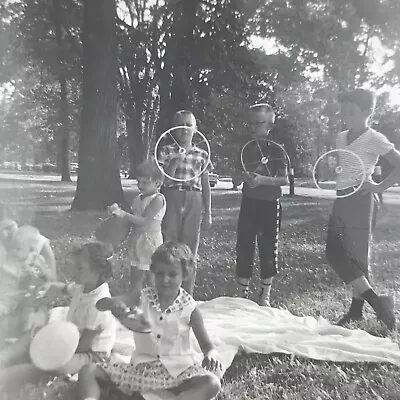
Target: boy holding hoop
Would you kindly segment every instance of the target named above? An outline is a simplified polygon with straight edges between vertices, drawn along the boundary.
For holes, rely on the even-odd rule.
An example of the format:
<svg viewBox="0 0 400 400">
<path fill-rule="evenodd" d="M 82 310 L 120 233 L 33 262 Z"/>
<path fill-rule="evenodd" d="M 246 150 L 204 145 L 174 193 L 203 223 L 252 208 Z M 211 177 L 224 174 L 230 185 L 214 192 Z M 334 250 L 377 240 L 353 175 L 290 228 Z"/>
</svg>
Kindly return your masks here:
<svg viewBox="0 0 400 400">
<path fill-rule="evenodd" d="M 335 200 L 329 222 L 326 246 L 327 261 L 345 283 L 351 285 L 353 290 L 351 308 L 336 324 L 343 325 L 352 321 L 358 321 L 362 319 L 362 311 L 365 300 L 371 305 L 379 319 L 391 330 L 396 327 L 393 299 L 387 296 L 380 296 L 371 288 L 369 261 L 370 241 L 377 204 L 376 194 L 382 193 L 400 179 L 400 154 L 384 135 L 371 128 L 368 122 L 375 109 L 375 96 L 370 90 L 357 89 L 342 94 L 338 99 L 341 106 L 342 117 L 346 125 L 347 130 L 339 133 L 336 140 L 337 149 L 349 150 L 357 155 L 364 164 L 366 180 L 358 191 L 352 195 Z M 371 176 L 380 155 L 392 164 L 395 168 L 391 174 L 378 184 L 374 183 Z M 340 179 L 337 183 L 337 191 L 339 196 L 349 193 L 359 184 L 351 174 L 351 165 L 349 169 L 344 168 Z"/>
<path fill-rule="evenodd" d="M 162 146 L 158 161 L 167 175 L 180 179 L 176 181 L 166 178 L 162 190 L 166 200 L 166 212 L 162 224 L 162 229 L 164 241 L 173 241 L 187 244 L 192 252 L 196 262 L 200 236 L 200 229 L 202 218 L 202 211 L 204 206 L 204 223 L 206 228 L 212 225 L 211 206 L 211 191 L 209 181 L 209 173 L 213 168 L 209 154 L 192 143 L 193 136 L 197 129 L 196 119 L 191 111 L 182 110 L 175 113 L 173 120 L 174 126 L 184 126 L 188 128 L 179 128 L 173 131 L 174 144 Z M 183 287 L 188 293 L 193 294 L 196 272 L 196 267 L 193 272 L 185 281 Z M 179 151 L 184 148 L 184 152 Z"/>
<path fill-rule="evenodd" d="M 278 242 L 281 219 L 281 206 L 280 202 L 281 192 L 281 186 L 287 184 L 287 160 L 280 157 L 273 167 L 273 176 L 266 176 L 256 173 L 250 175 L 244 171 L 240 156 L 234 177 L 234 182 L 238 185 L 243 182 L 242 196 L 237 231 L 236 256 L 236 271 L 239 293 L 241 297 L 247 298 L 249 293 L 249 283 L 252 273 L 256 240 L 259 248 L 260 266 L 261 288 L 258 304 L 262 306 L 270 306 L 270 294 L 273 277 L 278 273 Z M 250 108 L 248 125 L 250 138 L 254 140 L 265 140 L 269 138 L 269 133 L 275 122 L 275 114 L 273 108 L 267 104 L 256 104 Z M 253 155 L 255 161 L 260 155 L 257 150 Z"/>
</svg>

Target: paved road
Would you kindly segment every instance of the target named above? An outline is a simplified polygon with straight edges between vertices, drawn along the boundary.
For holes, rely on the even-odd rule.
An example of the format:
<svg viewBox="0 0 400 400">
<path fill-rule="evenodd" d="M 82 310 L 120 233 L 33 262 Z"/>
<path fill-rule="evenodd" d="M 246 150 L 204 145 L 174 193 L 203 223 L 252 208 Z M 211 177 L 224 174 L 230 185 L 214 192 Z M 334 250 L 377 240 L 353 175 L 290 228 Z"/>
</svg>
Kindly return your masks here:
<svg viewBox="0 0 400 400">
<path fill-rule="evenodd" d="M 315 188 L 311 188 L 301 187 L 295 186 L 295 195 L 310 197 L 331 199 L 335 199 L 335 190 L 322 190 Z M 393 187 L 384 193 L 384 204 L 395 204 L 400 205 L 400 187 Z M 232 190 L 232 184 L 231 180 L 225 179 L 223 181 L 219 181 L 217 185 L 212 189 L 217 191 L 220 190 Z M 289 186 L 283 186 L 283 194 L 289 194 Z"/>
<path fill-rule="evenodd" d="M 0 172 L 0 180 L 5 180 L 28 181 L 48 181 L 50 184 L 51 180 L 60 184 L 58 175 L 35 174 L 15 173 Z M 335 190 L 320 190 L 316 188 L 310 188 L 295 186 L 295 194 L 300 196 L 322 198 L 332 199 L 335 198 Z M 393 187 L 384 193 L 384 204 L 395 204 L 400 205 L 400 186 L 396 187 Z M 212 189 L 214 192 L 223 191 L 232 191 L 232 183 L 230 178 L 224 178 L 218 181 L 217 185 Z M 122 178 L 122 182 L 124 190 L 130 186 L 136 184 L 136 180 L 130 180 Z M 289 194 L 289 186 L 283 186 L 283 194 Z M 72 175 L 73 182 L 76 182 L 76 175 Z"/>
</svg>

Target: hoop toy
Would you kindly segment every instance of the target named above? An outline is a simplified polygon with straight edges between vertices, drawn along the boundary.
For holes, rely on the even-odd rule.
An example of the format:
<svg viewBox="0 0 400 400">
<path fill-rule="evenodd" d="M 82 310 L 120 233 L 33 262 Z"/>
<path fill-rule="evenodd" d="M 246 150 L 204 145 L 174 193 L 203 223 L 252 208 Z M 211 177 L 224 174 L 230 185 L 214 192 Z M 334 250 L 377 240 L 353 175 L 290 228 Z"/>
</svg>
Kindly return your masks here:
<svg viewBox="0 0 400 400">
<path fill-rule="evenodd" d="M 289 156 L 283 146 L 271 140 L 265 139 L 254 139 L 247 142 L 243 147 L 240 154 L 241 162 L 244 172 L 250 175 L 257 173 L 261 175 L 272 176 L 268 167 L 268 163 L 276 161 L 285 161 L 289 172 L 291 168 L 291 165 Z M 256 149 L 259 159 L 254 160 L 254 157 L 250 161 L 246 159 L 246 153 L 249 153 L 255 149 Z"/>
<path fill-rule="evenodd" d="M 208 154 L 207 161 L 202 169 L 196 174 L 188 179 L 183 179 L 175 177 L 170 175 L 164 171 L 163 167 L 159 161 L 160 153 L 161 148 L 165 145 L 169 144 L 168 141 L 171 140 L 178 148 L 178 152 L 182 158 L 186 157 L 186 149 L 179 145 L 178 141 L 174 138 L 174 132 L 179 129 L 192 129 L 185 126 L 175 126 L 165 131 L 158 139 L 155 145 L 154 155 L 157 166 L 166 178 L 178 182 L 188 182 L 197 178 L 205 172 L 210 162 L 211 149 L 208 141 L 202 133 L 196 129 L 193 134 L 193 138 L 197 138 L 194 140 L 192 140 L 192 145 L 199 147 L 205 151 Z"/>
<path fill-rule="evenodd" d="M 366 170 L 364 164 L 359 156 L 351 150 L 345 149 L 336 149 L 323 153 L 316 161 L 313 168 L 313 179 L 316 187 L 321 190 L 339 190 L 336 195 L 337 198 L 344 198 L 352 195 L 358 192 L 366 178 Z M 342 183 L 345 187 L 342 188 L 338 187 L 338 183 Z M 342 179 L 347 178 L 349 179 L 347 183 Z M 348 176 L 347 177 L 342 174 L 347 172 Z"/>
</svg>

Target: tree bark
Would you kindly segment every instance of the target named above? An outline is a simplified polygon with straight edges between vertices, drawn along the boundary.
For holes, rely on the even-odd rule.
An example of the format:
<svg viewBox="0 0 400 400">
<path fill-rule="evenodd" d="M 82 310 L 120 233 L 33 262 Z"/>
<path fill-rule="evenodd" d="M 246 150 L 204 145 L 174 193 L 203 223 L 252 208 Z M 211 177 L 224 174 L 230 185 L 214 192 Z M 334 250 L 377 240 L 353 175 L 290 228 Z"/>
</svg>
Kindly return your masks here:
<svg viewBox="0 0 400 400">
<path fill-rule="evenodd" d="M 61 175 L 61 181 L 71 181 L 69 166 L 69 120 L 68 97 L 68 91 L 64 68 L 64 42 L 61 27 L 61 0 L 53 0 L 53 17 L 55 28 L 55 34 L 57 43 L 59 76 L 60 92 L 60 105 L 59 109 L 60 123 L 57 134 L 58 142 L 57 168 Z"/>
<path fill-rule="evenodd" d="M 117 108 L 117 52 L 116 29 L 116 5 L 115 0 L 84 0 L 84 16 L 82 40 L 83 44 L 83 103 L 80 138 L 79 155 L 78 185 L 72 205 L 73 210 L 102 209 L 115 202 L 124 204 L 124 199 L 119 172 L 117 154 L 116 120 Z"/>
</svg>

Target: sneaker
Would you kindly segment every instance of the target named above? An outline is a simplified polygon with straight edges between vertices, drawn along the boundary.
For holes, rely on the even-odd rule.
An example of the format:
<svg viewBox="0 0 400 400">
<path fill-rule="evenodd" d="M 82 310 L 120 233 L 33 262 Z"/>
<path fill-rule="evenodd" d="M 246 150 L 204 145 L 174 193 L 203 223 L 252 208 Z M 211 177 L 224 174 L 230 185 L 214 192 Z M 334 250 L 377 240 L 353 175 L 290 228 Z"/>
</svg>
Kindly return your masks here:
<svg viewBox="0 0 400 400">
<path fill-rule="evenodd" d="M 238 283 L 238 287 L 239 297 L 242 298 L 248 299 L 249 297 L 249 286 L 244 284 Z"/>
<path fill-rule="evenodd" d="M 389 330 L 395 330 L 396 326 L 396 320 L 394 312 L 394 301 L 392 296 L 384 295 L 379 295 L 375 311 L 378 319 L 386 325 Z"/>
<path fill-rule="evenodd" d="M 268 299 L 264 298 L 261 298 L 261 296 L 258 302 L 259 307 L 260 306 L 267 307 L 271 307 L 270 302 Z"/>
<path fill-rule="evenodd" d="M 357 315 L 349 313 L 344 314 L 344 315 L 340 320 L 333 324 L 339 326 L 343 326 L 349 323 L 354 322 L 360 322 L 363 318 L 362 314 Z"/>
<path fill-rule="evenodd" d="M 259 299 L 258 304 L 260 306 L 267 307 L 271 307 L 269 298 L 267 298 L 264 294 L 264 289 L 262 288 L 261 290 Z"/>
</svg>

